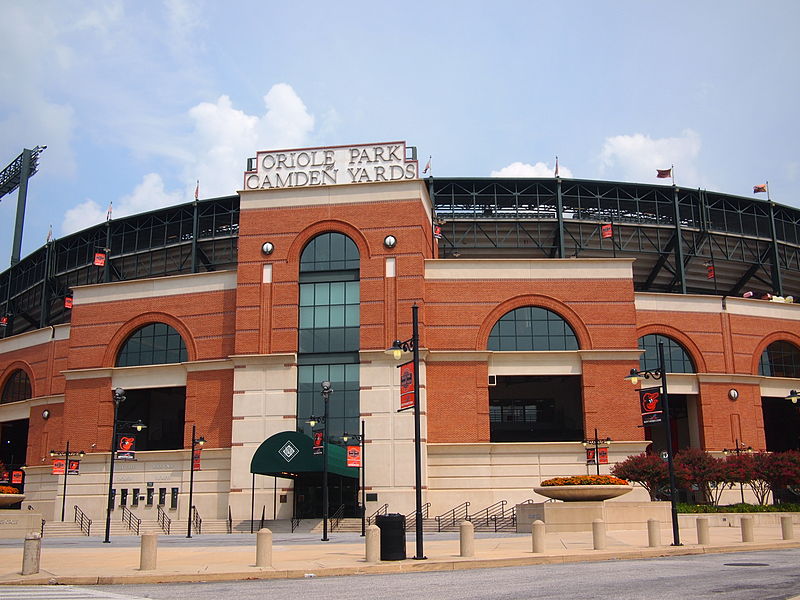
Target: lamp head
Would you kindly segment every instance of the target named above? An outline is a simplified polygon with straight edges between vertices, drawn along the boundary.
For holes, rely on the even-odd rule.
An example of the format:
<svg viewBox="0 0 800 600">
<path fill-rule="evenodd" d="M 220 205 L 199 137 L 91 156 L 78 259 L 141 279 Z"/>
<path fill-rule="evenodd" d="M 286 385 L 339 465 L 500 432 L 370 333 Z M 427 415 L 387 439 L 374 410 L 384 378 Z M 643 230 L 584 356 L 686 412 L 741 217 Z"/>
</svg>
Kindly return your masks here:
<svg viewBox="0 0 800 600">
<path fill-rule="evenodd" d="M 311 428 L 315 427 L 320 421 L 319 417 L 312 416 L 305 422 L 308 423 L 311 427 Z"/>
<path fill-rule="evenodd" d="M 86 454 L 85 451 L 81 450 L 78 454 L 80 458 L 84 458 L 85 454 Z"/>
<path fill-rule="evenodd" d="M 345 432 L 342 436 L 342 441 L 346 442 L 345 443 L 349 440 L 350 436 L 349 434 Z"/>
<path fill-rule="evenodd" d="M 51 457 L 55 457 L 57 454 L 55 450 L 51 450 L 49 454 L 50 454 Z"/>
<path fill-rule="evenodd" d="M 137 432 L 141 432 L 143 429 L 147 428 L 147 425 L 142 422 L 140 418 L 138 421 L 133 424 L 132 423 L 132 428 L 136 430 Z"/>
<path fill-rule="evenodd" d="M 403 346 L 403 342 L 399 340 L 394 340 L 391 347 L 385 350 L 384 352 L 392 357 L 396 360 L 400 360 L 406 351 Z"/>
<path fill-rule="evenodd" d="M 202 436 L 196 440 L 196 444 L 203 446 L 206 442 L 205 438 Z"/>
<path fill-rule="evenodd" d="M 784 398 L 788 400 L 789 400 L 793 403 L 797 404 L 799 396 L 798 397 L 798 392 L 795 390 L 791 390 L 789 394 Z"/>
<path fill-rule="evenodd" d="M 113 394 L 114 401 L 118 403 L 124 402 L 126 398 L 126 394 L 123 388 L 118 387 L 114 389 Z"/>
<path fill-rule="evenodd" d="M 625 380 L 627 380 L 631 382 L 631 384 L 635 385 L 639 382 L 640 376 L 638 370 L 634 368 L 632 368 L 629 375 L 625 377 Z"/>
<path fill-rule="evenodd" d="M 332 390 L 331 382 L 329 381 L 322 381 L 321 383 L 322 393 L 325 394 L 330 393 L 334 390 Z"/>
</svg>

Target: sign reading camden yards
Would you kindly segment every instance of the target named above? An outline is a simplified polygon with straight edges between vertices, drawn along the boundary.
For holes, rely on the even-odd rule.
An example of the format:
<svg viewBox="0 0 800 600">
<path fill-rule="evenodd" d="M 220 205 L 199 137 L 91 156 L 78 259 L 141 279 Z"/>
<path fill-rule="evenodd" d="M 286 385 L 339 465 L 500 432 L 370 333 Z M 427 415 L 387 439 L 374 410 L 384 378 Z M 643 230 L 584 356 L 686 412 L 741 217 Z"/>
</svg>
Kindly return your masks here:
<svg viewBox="0 0 800 600">
<path fill-rule="evenodd" d="M 418 178 L 418 162 L 414 159 L 408 159 L 405 141 L 375 144 L 258 152 L 254 161 L 249 162 L 249 170 L 244 173 L 244 190 L 273 189 L 410 180 Z"/>
<path fill-rule="evenodd" d="M 415 378 L 414 367 L 414 362 L 411 361 L 398 366 L 400 370 L 400 411 L 415 407 L 415 390 L 414 382 Z"/>
<path fill-rule="evenodd" d="M 644 426 L 648 426 L 658 424 L 662 422 L 662 412 L 660 388 L 656 387 L 653 388 L 644 388 L 639 390 L 642 421 Z"/>
</svg>

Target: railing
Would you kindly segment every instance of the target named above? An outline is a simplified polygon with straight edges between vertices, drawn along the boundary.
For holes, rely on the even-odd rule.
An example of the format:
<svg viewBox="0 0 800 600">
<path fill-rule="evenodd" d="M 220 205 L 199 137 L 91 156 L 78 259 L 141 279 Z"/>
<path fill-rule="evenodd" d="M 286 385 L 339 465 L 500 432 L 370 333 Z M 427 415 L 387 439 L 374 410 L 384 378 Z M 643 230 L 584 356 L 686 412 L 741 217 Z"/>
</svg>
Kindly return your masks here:
<svg viewBox="0 0 800 600">
<path fill-rule="evenodd" d="M 375 519 L 379 515 L 384 515 L 388 514 L 388 502 L 380 507 L 371 515 L 367 519 L 367 524 L 373 524 Z"/>
<path fill-rule="evenodd" d="M 134 534 L 138 536 L 140 532 L 141 519 L 135 516 L 130 510 L 127 506 L 122 506 L 122 522 L 126 524 L 129 530 L 134 532 Z"/>
<path fill-rule="evenodd" d="M 232 520 L 232 515 L 230 505 L 228 508 L 227 529 L 227 534 L 232 534 L 233 529 Z"/>
<path fill-rule="evenodd" d="M 291 518 L 291 531 L 292 533 L 298 528 L 302 518 L 296 516 Z"/>
<path fill-rule="evenodd" d="M 517 521 L 516 506 L 514 506 L 502 516 L 494 515 L 496 516 L 491 517 L 494 522 L 494 531 L 497 532 L 505 530 L 516 530 Z M 535 501 L 528 499 L 523 502 L 517 504 L 531 504 Z"/>
<path fill-rule="evenodd" d="M 92 520 L 86 516 L 84 512 L 76 505 L 74 505 L 74 522 L 78 524 L 81 530 L 86 536 L 90 535 Z"/>
<path fill-rule="evenodd" d="M 344 503 L 333 513 L 330 518 L 331 524 L 331 531 L 336 531 L 340 525 L 344 512 Z"/>
<path fill-rule="evenodd" d="M 163 509 L 161 505 L 157 505 L 157 519 L 158 523 L 162 530 L 166 535 L 170 535 L 171 523 L 171 519 L 166 513 Z"/>
<path fill-rule="evenodd" d="M 462 520 L 469 520 L 469 513 L 468 511 L 470 503 L 466 501 L 443 514 L 435 517 L 437 524 L 437 530 L 440 532 L 447 528 L 455 528 Z"/>
<path fill-rule="evenodd" d="M 192 509 L 192 517 L 191 521 L 193 528 L 195 534 L 202 534 L 202 520 L 196 507 L 193 504 Z"/>
<path fill-rule="evenodd" d="M 416 509 L 406 515 L 405 514 L 406 526 L 406 531 L 416 530 Z M 423 519 L 429 519 L 429 514 L 430 502 L 423 504 L 421 512 Z"/>
<path fill-rule="evenodd" d="M 510 511 L 505 508 L 507 504 L 507 500 L 501 500 L 485 508 L 478 511 L 470 516 L 469 519 L 473 524 L 476 529 L 481 528 L 488 529 L 492 523 L 492 521 L 496 521 L 496 517 L 504 518 Z"/>
</svg>

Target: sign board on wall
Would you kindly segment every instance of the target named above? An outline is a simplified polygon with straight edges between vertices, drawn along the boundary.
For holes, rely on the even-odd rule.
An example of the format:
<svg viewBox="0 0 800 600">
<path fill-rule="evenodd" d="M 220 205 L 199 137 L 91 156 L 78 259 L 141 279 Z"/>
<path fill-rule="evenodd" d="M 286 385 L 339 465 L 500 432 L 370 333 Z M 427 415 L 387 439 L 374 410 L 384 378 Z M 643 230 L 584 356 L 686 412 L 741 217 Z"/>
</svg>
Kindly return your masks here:
<svg viewBox="0 0 800 600">
<path fill-rule="evenodd" d="M 244 190 L 273 189 L 410 180 L 418 178 L 418 164 L 412 148 L 407 148 L 405 142 L 390 142 L 386 143 L 258 152 L 255 159 L 250 159 L 248 170 L 244 174 Z M 412 157 L 408 156 L 412 149 Z"/>
</svg>

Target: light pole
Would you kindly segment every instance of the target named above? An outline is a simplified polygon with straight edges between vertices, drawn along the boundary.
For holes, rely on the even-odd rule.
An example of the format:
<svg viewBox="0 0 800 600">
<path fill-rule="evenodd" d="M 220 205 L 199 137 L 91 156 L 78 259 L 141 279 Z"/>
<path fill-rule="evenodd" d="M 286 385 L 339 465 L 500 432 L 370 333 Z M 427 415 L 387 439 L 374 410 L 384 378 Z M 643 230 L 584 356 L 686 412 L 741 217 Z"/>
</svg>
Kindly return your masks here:
<svg viewBox="0 0 800 600">
<path fill-rule="evenodd" d="M 587 449 L 593 446 L 594 448 L 594 463 L 595 461 L 597 475 L 600 475 L 600 471 L 599 448 L 601 444 L 608 445 L 612 441 L 610 437 L 603 439 L 598 439 L 598 431 L 595 427 L 594 432 L 594 439 L 584 440 L 583 447 Z"/>
<path fill-rule="evenodd" d="M 672 525 L 673 535 L 673 546 L 680 546 L 679 526 L 678 521 L 676 480 L 673 456 L 672 433 L 667 385 L 667 375 L 665 366 L 663 342 L 658 342 L 659 368 L 644 370 L 631 369 L 630 373 L 625 379 L 629 380 L 633 385 L 637 385 L 639 378 L 648 379 L 652 378 L 661 381 L 661 397 L 663 405 L 669 478 Z"/>
<path fill-rule="evenodd" d="M 412 338 L 404 341 L 395 340 L 392 346 L 386 352 L 393 355 L 396 360 L 400 359 L 405 352 L 413 351 L 413 365 L 414 375 L 413 379 L 414 397 L 414 424 L 415 436 L 414 440 L 415 458 L 415 494 L 416 554 L 413 558 L 419 560 L 425 559 L 423 547 L 422 489 L 421 442 L 421 427 L 419 381 L 419 352 L 418 307 L 416 302 L 412 307 Z"/>
<path fill-rule="evenodd" d="M 328 415 L 329 396 L 333 391 L 330 381 L 323 381 L 321 384 L 321 394 L 323 399 L 324 413 L 321 418 L 312 416 L 307 422 L 311 425 L 313 433 L 313 427 L 318 423 L 322 423 L 322 444 L 323 466 L 323 480 L 322 484 L 323 502 L 323 536 L 320 541 L 329 541 L 328 534 L 328 517 L 329 513 L 328 482 L 328 450 L 326 449 L 328 429 L 327 427 Z"/>
<path fill-rule="evenodd" d="M 193 493 L 193 481 L 195 448 L 198 445 L 203 446 L 206 440 L 201 436 L 200 438 L 196 438 L 196 426 L 192 425 L 192 435 L 190 461 L 190 482 L 188 507 L 187 530 L 187 539 L 192 537 L 191 529 L 192 525 Z"/>
<path fill-rule="evenodd" d="M 351 437 L 360 443 L 360 453 L 361 467 L 360 466 L 361 481 L 361 536 L 365 537 L 366 521 L 366 513 L 365 498 L 366 494 L 365 487 L 365 422 L 362 418 L 361 423 L 361 435 L 355 434 L 350 435 L 346 433 L 342 436 L 342 440 L 346 443 Z"/>
<path fill-rule="evenodd" d="M 126 400 L 126 394 L 124 389 L 117 388 L 112 391 L 112 397 L 114 404 L 114 409 L 112 429 L 111 450 L 109 474 L 109 481 L 107 499 L 107 511 L 105 527 L 105 537 L 102 543 L 110 543 L 110 532 L 111 514 L 113 510 L 113 487 L 114 469 L 117 446 L 117 431 L 119 405 Z M 146 427 L 139 419 L 137 422 L 119 422 L 122 424 L 131 426 L 139 432 Z"/>
<path fill-rule="evenodd" d="M 737 456 L 744 452 L 745 453 L 752 453 L 754 449 L 750 446 L 745 447 L 740 445 L 738 439 L 735 439 L 735 449 L 723 449 L 723 454 L 728 455 L 733 453 Z M 741 502 L 743 504 L 745 503 L 743 491 L 743 484 L 744 483 L 740 482 L 740 486 Z"/>
<path fill-rule="evenodd" d="M 65 518 L 65 507 L 67 484 L 67 478 L 69 474 L 69 468 L 70 456 L 78 456 L 82 459 L 86 453 L 82 450 L 78 452 L 70 453 L 70 443 L 67 439 L 65 451 L 63 452 L 52 450 L 50 452 L 50 457 L 56 457 L 65 456 L 65 461 L 64 480 L 63 485 L 62 502 L 61 521 L 64 522 Z"/>
</svg>

